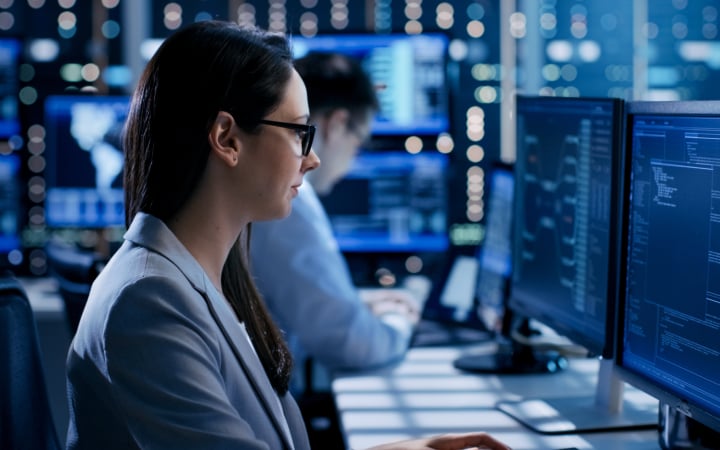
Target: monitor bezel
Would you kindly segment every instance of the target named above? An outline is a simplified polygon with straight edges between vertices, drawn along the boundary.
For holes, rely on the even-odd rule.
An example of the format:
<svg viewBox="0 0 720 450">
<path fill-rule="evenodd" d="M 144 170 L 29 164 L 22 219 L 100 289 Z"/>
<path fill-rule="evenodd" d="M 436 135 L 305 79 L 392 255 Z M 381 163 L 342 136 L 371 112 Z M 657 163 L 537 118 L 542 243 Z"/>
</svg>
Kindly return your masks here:
<svg viewBox="0 0 720 450">
<path fill-rule="evenodd" d="M 608 260 L 610 265 L 608 270 L 605 330 L 602 342 L 595 340 L 596 336 L 584 333 L 580 330 L 558 321 L 542 307 L 539 298 L 530 299 L 518 298 L 512 278 L 511 280 L 510 297 L 508 301 L 508 308 L 517 315 L 541 322 L 559 334 L 584 347 L 592 354 L 608 359 L 612 358 L 615 346 L 615 306 L 617 294 L 617 273 L 619 242 L 619 230 L 614 226 L 621 212 L 611 204 L 609 223 Z M 604 103 L 611 108 L 613 120 L 612 144 L 613 158 L 611 164 L 611 202 L 621 195 L 620 182 L 623 173 L 624 115 L 624 99 L 609 97 L 571 97 L 537 96 L 518 94 L 516 98 L 516 111 L 520 103 L 530 101 L 542 101 L 550 103 L 582 103 L 591 104 Z M 521 191 L 517 177 L 521 176 L 516 167 L 515 198 L 516 205 Z M 513 241 L 519 221 L 514 220 Z"/>
<path fill-rule="evenodd" d="M 622 213 L 617 228 L 621 229 L 621 262 L 618 282 L 619 286 L 617 300 L 616 330 L 614 367 L 620 378 L 688 417 L 698 421 L 715 430 L 720 432 L 720 415 L 715 415 L 702 406 L 663 386 L 646 376 L 628 367 L 623 364 L 623 345 L 625 334 L 626 300 L 625 296 L 627 269 L 629 226 L 629 204 L 632 156 L 633 122 L 636 115 L 657 115 L 699 117 L 720 117 L 720 100 L 686 101 L 632 101 L 627 103 L 626 109 L 625 169 L 623 175 Z"/>
</svg>

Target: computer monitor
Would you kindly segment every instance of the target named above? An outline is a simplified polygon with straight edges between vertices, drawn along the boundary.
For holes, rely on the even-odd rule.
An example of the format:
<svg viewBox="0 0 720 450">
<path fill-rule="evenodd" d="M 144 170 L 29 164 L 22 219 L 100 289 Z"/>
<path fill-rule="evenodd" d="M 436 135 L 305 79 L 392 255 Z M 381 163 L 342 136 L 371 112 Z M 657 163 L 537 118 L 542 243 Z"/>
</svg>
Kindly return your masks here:
<svg viewBox="0 0 720 450">
<path fill-rule="evenodd" d="M 450 249 L 449 256 L 443 269 L 433 281 L 432 289 L 425 304 L 423 319 L 452 324 L 460 324 L 499 333 L 504 313 L 512 262 L 512 251 L 510 239 L 513 208 L 513 192 L 514 180 L 511 166 L 499 163 L 494 165 L 488 176 L 485 191 L 487 197 L 483 239 L 476 248 L 468 251 L 460 247 Z"/>
<path fill-rule="evenodd" d="M 21 127 L 18 101 L 19 87 L 19 72 L 22 44 L 20 40 L 16 38 L 5 37 L 0 39 L 0 139 L 6 139 L 12 136 L 20 133 Z"/>
<path fill-rule="evenodd" d="M 52 228 L 97 228 L 124 226 L 124 213 L 122 183 L 123 155 L 122 150 L 122 130 L 129 106 L 129 98 L 125 96 L 102 96 L 64 95 L 47 97 L 44 105 L 46 137 L 46 148 L 45 153 L 47 164 L 45 172 L 46 186 L 46 224 Z"/>
<path fill-rule="evenodd" d="M 446 262 L 433 280 L 430 292 L 424 304 L 421 324 L 416 330 L 413 346 L 443 345 L 481 342 L 491 339 L 500 331 L 504 315 L 512 259 L 510 239 L 514 180 L 511 166 L 497 162 L 489 173 L 485 191 L 487 196 L 484 235 L 481 243 L 472 252 L 460 247 L 450 247 Z"/>
<path fill-rule="evenodd" d="M 512 245 L 511 238 L 513 219 L 514 191 L 514 175 L 512 166 L 496 162 L 490 175 L 484 238 L 482 244 L 478 247 L 477 256 L 479 269 L 475 292 L 475 311 L 477 316 L 488 330 L 498 333 L 502 331 L 509 289 L 510 278 L 512 274 Z"/>
<path fill-rule="evenodd" d="M 627 107 L 627 160 L 621 283 L 619 302 L 618 336 L 615 363 L 622 377 L 687 418 L 705 425 L 714 432 L 712 449 L 720 440 L 720 264 L 720 217 L 717 209 L 720 204 L 720 101 L 688 101 L 684 102 L 630 102 Z M 691 448 L 706 448 L 698 443 Z"/>
<path fill-rule="evenodd" d="M 298 36 L 292 38 L 293 53 L 296 58 L 301 57 L 312 51 L 343 53 L 358 60 L 374 84 L 379 87 L 377 93 L 381 109 L 376 116 L 372 126 L 372 135 L 434 135 L 448 131 L 450 122 L 446 67 L 449 40 L 446 35 L 437 33 L 425 33 L 416 35 L 400 34 L 343 34 L 319 35 L 309 38 Z"/>
<path fill-rule="evenodd" d="M 21 187 L 19 176 L 21 163 L 19 155 L 15 153 L 0 154 L 0 268 L 9 268 L 20 265 L 24 259 L 21 249 L 21 233 L 20 229 L 21 203 Z"/>
<path fill-rule="evenodd" d="M 380 253 L 413 252 L 440 252 L 448 248 L 447 223 L 447 175 L 448 159 L 447 155 L 435 152 L 423 152 L 415 155 L 402 151 L 382 152 L 361 152 L 355 159 L 348 173 L 336 184 L 331 193 L 319 198 L 328 213 L 333 231 L 342 252 Z"/>
<path fill-rule="evenodd" d="M 530 97 L 518 96 L 516 105 L 517 143 L 515 214 L 513 241 L 515 267 L 512 278 L 510 306 L 517 314 L 538 320 L 585 347 L 593 354 L 610 357 L 613 349 L 612 317 L 615 297 L 616 239 L 615 220 L 622 152 L 623 120 L 623 103 L 620 99 L 604 98 Z"/>
<path fill-rule="evenodd" d="M 657 422 L 657 404 L 642 410 L 623 403 L 621 384 L 612 374 L 613 329 L 616 286 L 617 252 L 616 207 L 620 192 L 623 133 L 623 101 L 618 99 L 517 96 L 516 102 L 517 148 L 512 244 L 513 248 L 513 269 L 508 306 L 514 318 L 510 331 L 510 356 L 502 354 L 500 372 L 555 372 L 567 366 L 568 360 L 559 352 L 542 353 L 528 345 L 517 345 L 519 336 L 528 337 L 527 320 L 538 321 L 601 359 L 595 396 L 500 402 L 497 407 L 536 431 L 546 433 L 563 433 L 595 430 L 655 426 Z"/>
</svg>

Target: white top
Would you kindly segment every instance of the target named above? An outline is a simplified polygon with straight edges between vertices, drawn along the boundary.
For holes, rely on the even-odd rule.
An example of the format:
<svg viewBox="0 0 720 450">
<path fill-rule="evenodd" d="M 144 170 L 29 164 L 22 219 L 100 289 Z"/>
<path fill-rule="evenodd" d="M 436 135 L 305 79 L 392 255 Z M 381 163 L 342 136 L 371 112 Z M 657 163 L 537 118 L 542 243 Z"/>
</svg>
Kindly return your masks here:
<svg viewBox="0 0 720 450">
<path fill-rule="evenodd" d="M 255 349 L 253 344 L 248 334 L 244 323 L 238 322 L 239 328 L 240 326 L 242 336 L 245 338 L 252 349 L 259 363 L 261 363 Z M 288 441 L 292 446 L 293 442 L 287 419 L 284 414 L 282 413 L 280 423 L 288 439 Z M 273 398 L 276 403 L 278 408 L 282 411 L 283 410 L 282 405 L 279 398 L 275 392 Z"/>
</svg>

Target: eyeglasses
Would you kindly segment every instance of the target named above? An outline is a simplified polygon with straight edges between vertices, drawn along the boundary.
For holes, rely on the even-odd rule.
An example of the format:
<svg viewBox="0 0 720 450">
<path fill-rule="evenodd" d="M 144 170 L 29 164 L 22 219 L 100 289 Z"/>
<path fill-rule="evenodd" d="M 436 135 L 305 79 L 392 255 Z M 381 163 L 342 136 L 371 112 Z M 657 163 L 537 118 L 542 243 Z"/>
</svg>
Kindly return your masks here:
<svg viewBox="0 0 720 450">
<path fill-rule="evenodd" d="M 260 120 L 261 125 L 262 124 L 280 127 L 296 131 L 301 140 L 301 153 L 303 157 L 307 157 L 310 152 L 315 132 L 315 126 L 310 124 L 301 124 L 268 120 Z"/>
</svg>

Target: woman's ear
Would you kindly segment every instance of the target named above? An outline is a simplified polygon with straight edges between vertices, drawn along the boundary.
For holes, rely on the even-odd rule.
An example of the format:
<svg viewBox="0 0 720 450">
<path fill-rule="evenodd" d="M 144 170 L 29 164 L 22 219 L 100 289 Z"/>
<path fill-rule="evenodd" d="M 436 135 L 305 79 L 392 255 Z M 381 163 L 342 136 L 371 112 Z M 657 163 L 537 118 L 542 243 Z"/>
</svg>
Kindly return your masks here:
<svg viewBox="0 0 720 450">
<path fill-rule="evenodd" d="M 216 117 L 211 127 L 208 137 L 209 144 L 212 152 L 227 164 L 234 166 L 238 162 L 241 145 L 241 140 L 238 134 L 234 119 L 231 114 L 221 110 Z"/>
</svg>

